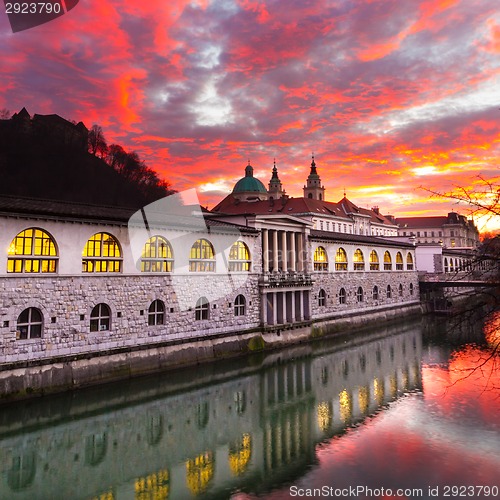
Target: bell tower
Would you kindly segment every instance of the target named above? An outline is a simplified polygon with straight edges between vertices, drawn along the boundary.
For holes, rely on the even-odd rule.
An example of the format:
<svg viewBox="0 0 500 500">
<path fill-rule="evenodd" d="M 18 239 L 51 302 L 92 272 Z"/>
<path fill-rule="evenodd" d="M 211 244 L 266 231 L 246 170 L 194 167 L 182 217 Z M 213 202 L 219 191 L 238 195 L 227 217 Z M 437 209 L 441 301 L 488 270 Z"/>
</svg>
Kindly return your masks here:
<svg viewBox="0 0 500 500">
<path fill-rule="evenodd" d="M 277 199 L 281 198 L 285 195 L 285 191 L 279 178 L 275 159 L 274 161 L 274 166 L 272 172 L 272 176 L 269 185 L 268 194 L 269 192 L 269 199 Z"/>
<path fill-rule="evenodd" d="M 311 170 L 306 182 L 308 183 L 303 187 L 304 194 L 304 198 L 315 199 L 315 200 L 324 201 L 325 197 L 325 187 L 321 185 L 321 180 L 316 168 L 316 164 L 314 159 L 314 155 L 312 155 Z"/>
</svg>

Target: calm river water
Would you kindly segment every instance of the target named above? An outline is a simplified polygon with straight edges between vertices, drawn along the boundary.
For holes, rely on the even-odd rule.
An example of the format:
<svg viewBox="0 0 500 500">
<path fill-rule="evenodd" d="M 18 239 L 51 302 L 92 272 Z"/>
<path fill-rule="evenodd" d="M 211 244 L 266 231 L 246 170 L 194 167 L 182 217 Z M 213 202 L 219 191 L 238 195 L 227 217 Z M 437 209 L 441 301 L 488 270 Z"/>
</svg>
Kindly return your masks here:
<svg viewBox="0 0 500 500">
<path fill-rule="evenodd" d="M 500 316 L 484 324 L 478 319 L 449 326 L 442 318 L 365 332 L 235 361 L 223 362 L 99 388 L 0 407 L 0 500 L 45 499 L 153 500 L 194 498 L 275 499 L 321 494 L 335 498 L 451 498 L 461 495 L 476 498 L 500 498 L 500 374 L 497 355 L 491 355 L 491 347 L 500 340 Z"/>
</svg>

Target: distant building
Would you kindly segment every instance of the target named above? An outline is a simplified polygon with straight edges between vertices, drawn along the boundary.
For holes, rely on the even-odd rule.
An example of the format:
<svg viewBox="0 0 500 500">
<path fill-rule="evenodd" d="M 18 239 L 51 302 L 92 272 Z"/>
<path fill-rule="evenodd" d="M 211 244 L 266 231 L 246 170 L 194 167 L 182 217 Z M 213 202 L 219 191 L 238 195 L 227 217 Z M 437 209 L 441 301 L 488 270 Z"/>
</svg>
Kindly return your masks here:
<svg viewBox="0 0 500 500">
<path fill-rule="evenodd" d="M 439 216 L 396 218 L 395 221 L 398 226 L 398 236 L 414 237 L 416 244 L 441 244 L 446 248 L 474 249 L 480 245 L 479 232 L 473 220 L 469 220 L 464 216 L 454 212 L 450 212 L 447 216 Z"/>
</svg>

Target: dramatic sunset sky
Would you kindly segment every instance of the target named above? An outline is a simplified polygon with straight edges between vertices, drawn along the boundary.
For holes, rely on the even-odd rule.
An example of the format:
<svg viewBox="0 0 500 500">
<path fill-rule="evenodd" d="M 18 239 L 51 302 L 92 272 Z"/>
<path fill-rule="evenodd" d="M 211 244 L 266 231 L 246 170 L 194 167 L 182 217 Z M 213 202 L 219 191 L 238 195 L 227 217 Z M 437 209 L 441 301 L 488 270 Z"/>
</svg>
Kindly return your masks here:
<svg viewBox="0 0 500 500">
<path fill-rule="evenodd" d="M 275 157 L 281 179 L 289 195 L 300 197 L 313 152 L 330 201 L 339 201 L 345 188 L 350 199 L 361 207 L 380 206 L 382 212 L 399 216 L 444 214 L 453 209 L 468 213 L 448 200 L 432 199 L 420 186 L 441 191 L 451 190 L 454 185 L 473 186 L 481 181 L 477 177 L 498 178 L 500 149 L 500 5 L 498 0 L 273 0 L 82 0 L 72 11 L 51 23 L 13 34 L 4 11 L 0 13 L 0 107 L 15 112 L 25 106 L 31 114 L 56 113 L 68 119 L 102 126 L 108 143 L 116 142 L 135 152 L 179 190 L 197 186 L 202 203 L 212 206 L 230 191 L 250 158 L 256 174 L 267 185 Z"/>
</svg>

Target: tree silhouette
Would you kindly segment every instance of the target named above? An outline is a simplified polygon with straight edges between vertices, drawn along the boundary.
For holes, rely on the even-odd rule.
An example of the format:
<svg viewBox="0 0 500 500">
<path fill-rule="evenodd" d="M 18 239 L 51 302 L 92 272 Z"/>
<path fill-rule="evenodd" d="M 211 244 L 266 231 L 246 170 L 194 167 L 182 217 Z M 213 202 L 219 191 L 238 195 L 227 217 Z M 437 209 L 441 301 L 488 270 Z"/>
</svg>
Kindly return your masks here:
<svg viewBox="0 0 500 500">
<path fill-rule="evenodd" d="M 88 137 L 88 141 L 89 151 L 92 155 L 97 156 L 104 159 L 108 151 L 108 147 L 103 133 L 102 127 L 97 125 L 93 125 L 89 132 Z"/>
</svg>

